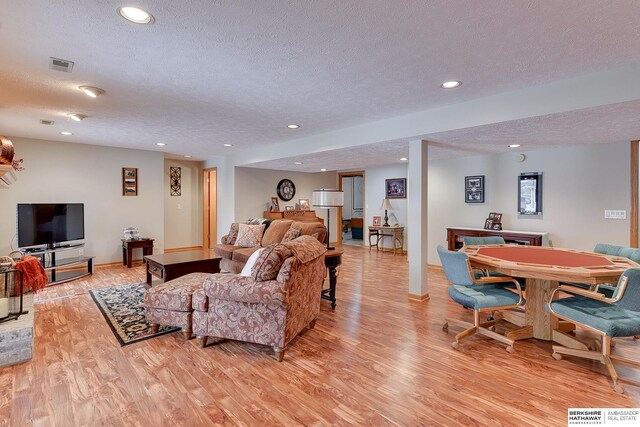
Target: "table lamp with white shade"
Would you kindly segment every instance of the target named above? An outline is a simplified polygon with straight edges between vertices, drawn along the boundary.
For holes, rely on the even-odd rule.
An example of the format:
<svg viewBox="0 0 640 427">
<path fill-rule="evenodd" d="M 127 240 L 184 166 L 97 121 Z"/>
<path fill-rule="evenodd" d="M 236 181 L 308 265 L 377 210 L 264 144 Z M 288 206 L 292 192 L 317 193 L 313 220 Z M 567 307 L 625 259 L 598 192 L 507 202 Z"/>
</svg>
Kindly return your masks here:
<svg viewBox="0 0 640 427">
<path fill-rule="evenodd" d="M 388 227 L 391 225 L 388 222 L 388 211 L 393 211 L 393 207 L 390 203 L 389 199 L 385 198 L 382 203 L 380 209 L 385 211 L 384 219 L 385 223 L 381 226 Z"/>
<path fill-rule="evenodd" d="M 344 192 L 339 190 L 331 189 L 321 189 L 312 191 L 312 206 L 328 209 L 327 226 L 327 250 L 336 249 L 330 246 L 330 208 L 344 206 Z"/>
</svg>

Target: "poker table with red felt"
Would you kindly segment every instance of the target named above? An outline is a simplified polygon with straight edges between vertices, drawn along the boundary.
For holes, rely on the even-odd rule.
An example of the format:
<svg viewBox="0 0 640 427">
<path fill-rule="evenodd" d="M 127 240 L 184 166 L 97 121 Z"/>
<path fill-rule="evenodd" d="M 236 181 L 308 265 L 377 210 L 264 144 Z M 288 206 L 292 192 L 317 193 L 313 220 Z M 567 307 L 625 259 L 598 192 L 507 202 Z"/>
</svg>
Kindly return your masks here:
<svg viewBox="0 0 640 427">
<path fill-rule="evenodd" d="M 532 337 L 548 340 L 553 340 L 577 348 L 568 336 L 563 336 L 561 332 L 554 331 L 558 326 L 557 319 L 553 319 L 544 308 L 558 282 L 568 282 L 588 284 L 616 283 L 619 277 L 626 269 L 640 266 L 629 259 L 570 249 L 546 247 L 510 245 L 487 245 L 483 246 L 469 246 L 461 248 L 468 256 L 473 267 L 526 279 L 526 297 L 525 315 L 520 329 L 510 333 L 515 340 Z"/>
</svg>

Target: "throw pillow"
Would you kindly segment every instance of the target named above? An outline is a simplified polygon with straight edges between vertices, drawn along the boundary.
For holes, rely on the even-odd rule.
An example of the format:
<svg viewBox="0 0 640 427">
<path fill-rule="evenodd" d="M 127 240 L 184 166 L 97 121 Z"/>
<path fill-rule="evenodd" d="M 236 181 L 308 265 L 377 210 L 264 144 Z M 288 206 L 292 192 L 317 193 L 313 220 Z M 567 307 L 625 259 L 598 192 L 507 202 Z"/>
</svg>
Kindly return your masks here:
<svg viewBox="0 0 640 427">
<path fill-rule="evenodd" d="M 227 236 L 226 241 L 228 245 L 234 245 L 237 239 L 239 228 L 239 224 L 237 223 L 232 223 L 231 226 L 230 230 Z"/>
<path fill-rule="evenodd" d="M 283 243 L 288 242 L 295 239 L 300 236 L 301 231 L 299 228 L 291 227 L 285 234 L 282 239 L 281 242 Z"/>
<path fill-rule="evenodd" d="M 238 235 L 235 244 L 236 246 L 245 247 L 252 247 L 259 246 L 261 242 L 265 227 L 264 225 L 259 225 L 239 224 Z"/>
<path fill-rule="evenodd" d="M 292 254 L 291 250 L 282 244 L 274 244 L 264 248 L 250 272 L 255 281 L 261 281 L 272 280 L 276 278 L 285 259 L 289 258 Z"/>
<path fill-rule="evenodd" d="M 264 249 L 265 248 L 262 248 L 257 250 L 250 256 L 242 270 L 240 274 L 241 276 L 250 277 L 251 275 L 251 271 L 254 265 L 260 254 Z"/>
</svg>

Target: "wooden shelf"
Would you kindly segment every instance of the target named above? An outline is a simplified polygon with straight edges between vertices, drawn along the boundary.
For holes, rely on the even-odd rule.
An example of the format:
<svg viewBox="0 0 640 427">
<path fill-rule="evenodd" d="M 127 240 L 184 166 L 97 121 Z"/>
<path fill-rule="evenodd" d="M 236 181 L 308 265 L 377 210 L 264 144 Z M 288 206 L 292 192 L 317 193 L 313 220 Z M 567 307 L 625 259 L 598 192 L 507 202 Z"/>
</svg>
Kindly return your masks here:
<svg viewBox="0 0 640 427">
<path fill-rule="evenodd" d="M 506 243 L 537 246 L 549 246 L 549 240 L 548 233 L 544 232 L 531 232 L 508 230 L 490 230 L 478 228 L 464 227 L 459 227 L 455 228 L 447 228 L 448 250 L 457 250 L 463 246 L 463 237 L 495 236 L 499 236 L 503 237 Z"/>
<path fill-rule="evenodd" d="M 291 210 L 287 211 L 264 211 L 263 216 L 264 218 L 273 220 L 278 219 L 287 219 L 304 222 L 319 222 L 324 223 L 323 219 L 316 216 L 315 211 L 311 210 L 306 211 L 300 210 Z"/>
</svg>

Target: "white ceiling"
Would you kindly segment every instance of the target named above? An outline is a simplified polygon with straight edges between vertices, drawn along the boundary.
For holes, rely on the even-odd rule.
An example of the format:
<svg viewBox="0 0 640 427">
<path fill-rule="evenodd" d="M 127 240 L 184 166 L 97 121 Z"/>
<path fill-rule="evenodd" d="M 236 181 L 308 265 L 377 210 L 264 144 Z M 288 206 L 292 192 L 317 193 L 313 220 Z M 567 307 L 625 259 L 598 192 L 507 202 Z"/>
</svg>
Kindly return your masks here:
<svg viewBox="0 0 640 427">
<path fill-rule="evenodd" d="M 171 2 L 62 0 L 0 1 L 0 134 L 15 136 L 154 150 L 156 141 L 168 143 L 161 151 L 202 159 L 240 152 L 251 147 L 280 143 L 374 121 L 461 102 L 624 65 L 640 60 L 640 1 L 603 2 L 599 0 L 494 1 L 352 0 L 262 1 L 236 0 L 184 0 Z M 419 135 L 435 142 L 433 156 L 502 150 L 506 142 L 522 142 L 531 147 L 591 142 L 612 142 L 638 134 L 639 103 L 630 103 L 427 135 Z M 330 158 L 333 170 L 387 163 L 407 145 L 405 140 L 317 154 L 317 167 Z M 116 8 L 124 4 L 142 6 L 155 15 L 155 25 L 134 25 L 117 16 Z M 50 56 L 76 61 L 72 74 L 47 69 Z M 76 89 L 81 84 L 101 87 L 108 93 L 92 100 Z M 449 78 L 463 80 L 463 87 L 444 92 L 438 85 Z M 64 114 L 76 111 L 90 116 L 82 123 L 69 122 Z M 348 156 L 361 162 L 340 168 L 334 162 Z M 40 126 L 39 119 L 56 120 L 55 126 Z M 288 123 L 300 123 L 303 128 L 293 131 L 285 128 Z M 59 134 L 63 129 L 76 133 L 70 138 Z"/>
</svg>

